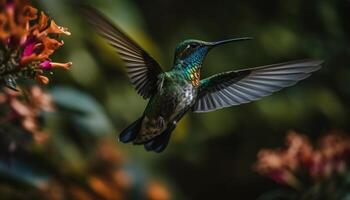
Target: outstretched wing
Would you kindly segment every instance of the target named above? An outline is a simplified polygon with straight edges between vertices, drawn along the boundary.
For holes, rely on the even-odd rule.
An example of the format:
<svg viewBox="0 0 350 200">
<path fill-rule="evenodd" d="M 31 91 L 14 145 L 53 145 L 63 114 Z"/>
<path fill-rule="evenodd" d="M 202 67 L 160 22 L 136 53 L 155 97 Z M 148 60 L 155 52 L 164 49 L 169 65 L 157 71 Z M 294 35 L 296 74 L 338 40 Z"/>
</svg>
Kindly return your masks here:
<svg viewBox="0 0 350 200">
<path fill-rule="evenodd" d="M 200 81 L 199 93 L 197 101 L 193 108 L 193 112 L 207 112 L 230 106 L 251 102 L 259 99 L 281 89 L 295 84 L 299 81 L 308 77 L 315 71 L 321 68 L 322 61 L 316 60 L 304 60 L 300 61 L 295 61 L 247 69 L 235 71 L 226 72 L 215 75 Z"/>
<path fill-rule="evenodd" d="M 157 79 L 158 74 L 162 73 L 162 70 L 159 64 L 144 50 L 140 46 L 124 33 L 121 29 L 114 25 L 101 13 L 95 9 L 84 5 L 83 11 L 88 21 L 98 32 L 101 36 L 108 40 L 108 41 L 116 50 L 124 62 L 127 68 L 127 73 L 132 83 L 135 87 L 138 93 L 145 99 L 151 97 L 154 93 L 156 89 Z"/>
</svg>

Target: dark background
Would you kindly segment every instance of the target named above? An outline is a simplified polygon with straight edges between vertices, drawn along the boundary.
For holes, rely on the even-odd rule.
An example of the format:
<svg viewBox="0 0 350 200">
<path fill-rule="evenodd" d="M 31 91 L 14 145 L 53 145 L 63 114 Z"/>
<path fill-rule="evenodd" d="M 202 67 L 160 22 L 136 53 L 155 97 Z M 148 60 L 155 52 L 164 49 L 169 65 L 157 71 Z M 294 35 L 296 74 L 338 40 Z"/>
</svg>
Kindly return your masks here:
<svg viewBox="0 0 350 200">
<path fill-rule="evenodd" d="M 212 51 L 203 66 L 203 75 L 207 76 L 222 71 L 305 58 L 312 58 L 325 60 L 322 70 L 294 87 L 286 89 L 261 101 L 204 114 L 190 114 L 184 119 L 175 133 L 167 150 L 162 154 L 148 154 L 146 158 L 151 160 L 149 167 L 153 174 L 160 176 L 168 182 L 186 199 L 209 199 L 232 198 L 256 199 L 262 192 L 276 187 L 271 181 L 261 177 L 251 170 L 259 148 L 281 146 L 286 131 L 293 129 L 315 138 L 331 129 L 349 130 L 349 110 L 348 105 L 350 92 L 349 81 L 350 71 L 348 58 L 350 54 L 349 43 L 350 26 L 349 19 L 350 2 L 325 0 L 317 1 L 212 1 L 190 0 L 166 1 L 162 0 L 148 1 L 137 0 L 133 1 L 120 1 L 90 1 L 89 3 L 107 14 L 155 57 L 159 59 L 165 69 L 170 69 L 176 44 L 182 40 L 191 38 L 212 41 L 238 36 L 252 36 L 255 40 L 225 46 Z M 120 130 L 135 119 L 141 114 L 146 103 L 134 92 L 118 62 L 113 62 L 112 57 L 108 62 L 104 58 L 112 56 L 116 57 L 112 51 L 100 52 L 96 43 L 90 36 L 83 33 L 84 45 L 87 52 L 96 63 L 96 70 L 101 73 L 100 78 L 104 81 L 81 86 L 99 99 L 109 113 L 115 126 Z M 142 147 L 132 147 L 126 146 L 127 150 L 142 157 L 144 153 Z M 85 66 L 75 63 L 74 69 L 85 71 Z M 106 100 L 111 95 L 118 99 L 106 105 Z M 128 97 L 133 103 L 125 102 Z M 105 88 L 105 84 L 111 88 Z"/>
<path fill-rule="evenodd" d="M 283 90 L 259 101 L 204 114 L 189 113 L 181 122 L 177 128 L 166 151 L 162 154 L 146 153 L 142 147 L 115 143 L 137 168 L 142 168 L 149 176 L 156 177 L 167 185 L 174 199 L 255 199 L 265 192 L 278 187 L 273 181 L 254 172 L 252 167 L 261 148 L 273 148 L 283 146 L 286 131 L 295 130 L 315 139 L 333 129 L 350 131 L 349 117 L 350 83 L 350 36 L 350 0 L 277 0 L 255 1 L 250 0 L 222 1 L 182 0 L 155 0 L 151 1 L 137 0 L 75 1 L 75 3 L 85 3 L 97 8 L 108 16 L 159 61 L 165 69 L 170 69 L 176 44 L 185 39 L 195 39 L 214 41 L 233 37 L 252 36 L 255 40 L 226 45 L 211 51 L 204 63 L 202 71 L 203 77 L 224 71 L 306 58 L 321 59 L 325 61 L 321 70 L 294 86 Z M 45 0 L 34 3 L 47 12 L 60 24 L 70 28 L 72 37 L 65 37 L 65 46 L 57 52 L 56 60 L 70 60 L 75 64 L 70 72 L 55 72 L 49 87 L 58 102 L 66 95 L 69 100 L 68 88 L 74 90 L 73 94 L 84 93 L 96 101 L 106 119 L 90 124 L 87 133 L 92 132 L 97 136 L 91 138 L 83 135 L 75 136 L 75 129 L 69 129 L 75 143 L 87 143 L 98 138 L 109 137 L 113 140 L 121 130 L 140 116 L 147 102 L 137 95 L 127 78 L 124 68 L 117 55 L 102 39 L 98 37 L 80 15 L 77 5 L 68 0 L 53 1 Z M 58 86 L 62 93 L 56 94 Z"/>
</svg>

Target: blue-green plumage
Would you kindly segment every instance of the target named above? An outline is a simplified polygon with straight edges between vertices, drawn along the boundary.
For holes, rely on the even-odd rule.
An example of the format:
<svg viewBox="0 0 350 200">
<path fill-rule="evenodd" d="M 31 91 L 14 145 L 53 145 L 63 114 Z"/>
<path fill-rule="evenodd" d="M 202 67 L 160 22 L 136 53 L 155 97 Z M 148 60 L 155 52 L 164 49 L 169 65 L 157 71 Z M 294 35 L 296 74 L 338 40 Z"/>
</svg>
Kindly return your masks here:
<svg viewBox="0 0 350 200">
<path fill-rule="evenodd" d="M 158 83 L 157 92 L 151 98 L 145 110 L 144 115 L 144 121 L 139 135 L 135 138 L 134 143 L 143 143 L 148 141 L 156 136 L 162 134 L 166 129 L 170 127 L 175 126 L 185 112 L 195 103 L 195 99 L 197 95 L 197 89 L 192 84 L 190 80 L 187 80 L 185 72 L 182 70 L 175 70 L 158 75 L 159 79 Z"/>
<path fill-rule="evenodd" d="M 207 112 L 231 106 L 250 102 L 259 99 L 285 87 L 290 86 L 307 77 L 313 72 L 319 69 L 322 61 L 314 60 L 306 60 L 290 62 L 226 72 L 215 75 L 201 80 L 200 73 L 203 61 L 209 51 L 214 47 L 223 44 L 236 41 L 247 40 L 251 38 L 240 38 L 232 39 L 216 42 L 208 42 L 197 40 L 187 40 L 181 43 L 176 47 L 173 65 L 170 71 L 164 72 L 156 61 L 144 50 L 117 27 L 110 22 L 100 13 L 92 8 L 85 8 L 85 13 L 88 20 L 97 30 L 115 48 L 126 65 L 129 78 L 139 94 L 146 99 L 150 98 L 148 104 L 142 116 L 128 127 L 120 134 L 119 139 L 122 142 L 132 142 L 135 144 L 144 144 L 146 151 L 162 152 L 166 147 L 172 132 L 175 128 L 177 123 L 188 111 L 199 112 Z"/>
</svg>

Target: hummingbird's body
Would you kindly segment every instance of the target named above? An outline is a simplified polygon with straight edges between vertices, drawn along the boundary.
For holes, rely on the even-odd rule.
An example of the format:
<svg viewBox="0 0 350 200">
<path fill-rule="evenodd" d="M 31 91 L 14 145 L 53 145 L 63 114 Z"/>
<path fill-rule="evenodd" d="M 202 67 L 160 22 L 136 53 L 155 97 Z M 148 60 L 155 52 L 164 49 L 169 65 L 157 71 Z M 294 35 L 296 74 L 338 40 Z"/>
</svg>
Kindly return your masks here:
<svg viewBox="0 0 350 200">
<path fill-rule="evenodd" d="M 158 76 L 157 91 L 154 96 L 151 97 L 144 113 L 140 133 L 134 141 L 136 143 L 142 143 L 160 134 L 168 128 L 172 128 L 181 118 L 195 103 L 197 93 L 198 85 L 194 84 L 199 82 L 199 75 L 194 75 L 191 77 L 186 71 L 179 69 L 175 69 L 163 73 Z"/>
<path fill-rule="evenodd" d="M 126 65 L 129 78 L 139 94 L 144 98 L 150 100 L 142 116 L 122 131 L 119 137 L 120 141 L 125 143 L 130 142 L 134 144 L 143 144 L 148 151 L 162 152 L 166 147 L 169 141 L 171 133 L 175 128 L 178 121 L 189 111 L 200 113 L 212 111 L 223 108 L 246 103 L 257 100 L 283 88 L 293 85 L 299 81 L 308 77 L 313 72 L 319 69 L 322 61 L 314 60 L 302 60 L 239 70 L 235 70 L 217 74 L 204 79 L 200 79 L 200 74 L 203 62 L 207 54 L 212 48 L 225 43 L 251 39 L 249 38 L 238 38 L 214 42 L 208 42 L 197 40 L 187 40 L 176 46 L 173 68 L 165 73 L 158 63 L 144 50 L 140 46 L 93 8 L 87 7 L 85 11 L 88 20 L 97 30 L 115 48 Z"/>
</svg>

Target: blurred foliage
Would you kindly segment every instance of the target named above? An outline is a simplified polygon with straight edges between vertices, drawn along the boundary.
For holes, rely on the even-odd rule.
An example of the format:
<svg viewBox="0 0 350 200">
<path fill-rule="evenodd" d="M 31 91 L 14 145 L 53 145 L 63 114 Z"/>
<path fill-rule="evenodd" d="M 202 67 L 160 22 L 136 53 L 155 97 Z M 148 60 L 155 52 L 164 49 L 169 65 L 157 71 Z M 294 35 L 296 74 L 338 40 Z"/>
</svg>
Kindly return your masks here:
<svg viewBox="0 0 350 200">
<path fill-rule="evenodd" d="M 53 98 L 44 92 L 37 86 L 26 89 L 30 92 L 27 99 L 23 99 L 21 95 L 7 88 L 0 98 L 6 102 L 1 104 L 1 110 L 7 111 L 1 119 L 1 134 L 2 150 L 0 156 L 0 175 L 1 179 L 0 190 L 1 199 L 44 199 L 57 200 L 74 199 L 78 200 L 101 199 L 111 200 L 128 199 L 139 199 L 162 200 L 170 199 L 170 192 L 160 181 L 150 179 L 146 171 L 129 161 L 125 152 L 121 151 L 116 145 L 115 139 L 111 135 L 112 129 L 108 119 L 99 106 L 90 96 L 71 88 L 60 87 L 52 90 Z M 62 90 L 66 91 L 62 99 Z M 80 102 L 81 107 L 75 103 Z M 40 130 L 45 127 L 46 131 Z"/>
<path fill-rule="evenodd" d="M 264 149 L 259 151 L 257 164 L 256 162 L 254 169 L 261 174 L 273 179 L 276 183 L 288 186 L 294 189 L 294 191 L 286 191 L 280 190 L 266 193 L 258 199 L 299 199 L 306 200 L 313 199 L 317 200 L 324 199 L 334 200 L 341 199 L 346 199 L 349 197 L 350 185 L 350 173 L 349 169 L 350 155 L 350 136 L 340 131 L 333 131 L 321 137 L 314 146 L 305 135 L 299 134 L 295 132 L 289 132 L 286 138 L 286 146 L 282 149 Z"/>
<path fill-rule="evenodd" d="M 70 72 L 55 71 L 46 90 L 51 94 L 56 105 L 56 113 L 49 113 L 39 120 L 49 132 L 48 143 L 42 147 L 29 143 L 24 148 L 17 144 L 14 152 L 10 141 L 8 151 L 2 151 L 6 158 L 0 168 L 2 172 L 0 186 L 3 199 L 11 199 L 13 194 L 18 199 L 38 199 L 40 194 L 61 194 L 64 198 L 83 199 L 90 195 L 92 199 L 117 196 L 116 191 L 130 191 L 122 194 L 132 194 L 134 199 L 140 199 L 142 195 L 156 193 L 166 199 L 168 194 L 158 180 L 166 184 L 171 192 L 173 199 L 256 199 L 265 192 L 277 187 L 274 182 L 260 176 L 250 169 L 255 160 L 257 152 L 262 148 L 280 146 L 286 130 L 292 129 L 305 133 L 312 140 L 333 129 L 341 129 L 350 132 L 349 115 L 350 85 L 350 40 L 350 28 L 348 24 L 350 4 L 349 0 L 318 0 L 304 1 L 300 0 L 240 1 L 224 1 L 218 2 L 194 0 L 189 1 L 181 0 L 173 1 L 155 0 L 151 2 L 139 0 L 62 0 L 58 1 L 42 0 L 32 2 L 37 7 L 44 10 L 60 24 L 68 27 L 72 35 L 65 39 L 65 44 L 52 58 L 56 60 L 71 60 L 74 64 Z M 192 38 L 213 41 L 238 36 L 251 36 L 256 39 L 248 42 L 224 46 L 210 52 L 203 66 L 203 77 L 218 72 L 303 58 L 325 59 L 323 68 L 305 81 L 257 102 L 204 114 L 190 114 L 180 122 L 166 151 L 160 155 L 146 153 L 142 147 L 117 143 L 115 139 L 118 133 L 141 114 L 147 102 L 137 95 L 127 78 L 123 65 L 114 50 L 92 31 L 79 14 L 77 6 L 82 3 L 89 4 L 101 10 L 130 35 L 168 70 L 171 66 L 175 45 L 182 40 Z M 110 168 L 99 168 L 98 153 L 103 140 L 128 161 L 114 162 Z M 111 174 L 118 172 L 129 175 L 131 183 L 118 183 Z M 9 141 L 16 140 L 17 131 L 2 133 Z M 120 185 L 118 190 L 110 191 L 113 184 Z M 149 177 L 154 177 L 155 183 L 148 184 Z M 274 195 L 278 196 L 282 191 L 277 191 Z"/>
</svg>

